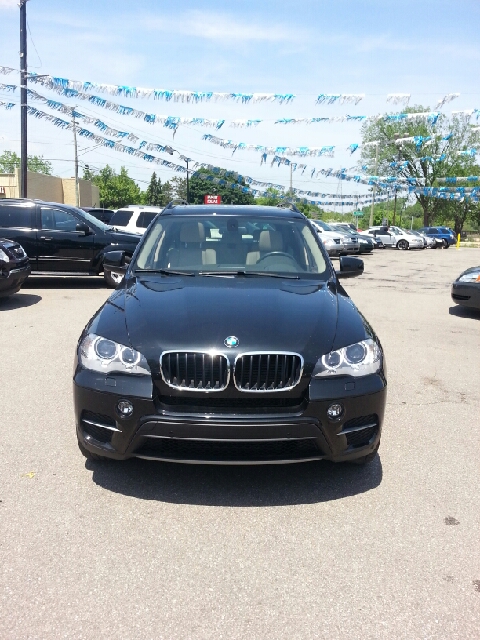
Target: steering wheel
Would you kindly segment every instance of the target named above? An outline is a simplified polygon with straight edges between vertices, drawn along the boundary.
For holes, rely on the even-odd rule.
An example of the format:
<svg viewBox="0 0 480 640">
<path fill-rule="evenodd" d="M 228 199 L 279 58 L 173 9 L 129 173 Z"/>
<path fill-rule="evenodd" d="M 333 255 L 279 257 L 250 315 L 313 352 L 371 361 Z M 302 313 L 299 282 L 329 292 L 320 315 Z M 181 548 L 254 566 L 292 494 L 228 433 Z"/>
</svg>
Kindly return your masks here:
<svg viewBox="0 0 480 640">
<path fill-rule="evenodd" d="M 292 262 L 296 262 L 294 258 L 289 254 L 285 252 L 279 251 L 274 251 L 267 253 L 258 260 L 257 263 L 258 264 L 264 260 L 268 258 L 273 256 L 278 257 L 280 256 L 285 257 L 292 261 Z"/>
</svg>

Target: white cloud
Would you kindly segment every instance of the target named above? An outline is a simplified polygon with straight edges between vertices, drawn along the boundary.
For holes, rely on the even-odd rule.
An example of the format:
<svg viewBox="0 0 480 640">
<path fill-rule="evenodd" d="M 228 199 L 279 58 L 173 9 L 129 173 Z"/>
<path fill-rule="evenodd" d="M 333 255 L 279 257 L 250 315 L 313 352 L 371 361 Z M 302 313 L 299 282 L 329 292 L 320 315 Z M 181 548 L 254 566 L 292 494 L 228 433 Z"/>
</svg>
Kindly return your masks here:
<svg viewBox="0 0 480 640">
<path fill-rule="evenodd" d="M 256 23 L 225 14 L 197 12 L 193 11 L 178 16 L 175 20 L 167 18 L 150 17 L 142 20 L 143 27 L 152 30 L 185 35 L 215 41 L 242 41 L 275 42 L 292 40 L 292 33 L 290 27 L 279 24 L 266 25 L 262 23 Z M 299 34 L 298 28 L 295 33 L 297 39 L 300 35 L 305 38 L 305 34 Z"/>
<path fill-rule="evenodd" d="M 18 0 L 0 0 L 0 9 L 3 8 L 14 8 L 18 6 Z"/>
</svg>

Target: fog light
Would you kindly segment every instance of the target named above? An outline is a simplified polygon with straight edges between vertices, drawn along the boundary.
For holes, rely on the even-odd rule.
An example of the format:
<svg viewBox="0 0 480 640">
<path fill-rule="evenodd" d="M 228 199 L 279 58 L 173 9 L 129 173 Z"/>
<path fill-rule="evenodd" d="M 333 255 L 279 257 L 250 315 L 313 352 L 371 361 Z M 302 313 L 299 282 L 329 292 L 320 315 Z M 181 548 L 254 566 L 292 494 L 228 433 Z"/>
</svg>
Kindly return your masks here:
<svg viewBox="0 0 480 640">
<path fill-rule="evenodd" d="M 120 400 L 117 405 L 117 411 L 121 417 L 128 417 L 132 415 L 133 411 L 133 406 L 131 402 L 127 400 Z"/>
<path fill-rule="evenodd" d="M 328 417 L 332 420 L 336 420 L 342 416 L 344 412 L 344 408 L 342 404 L 338 403 L 333 403 L 328 407 L 327 412 Z"/>
</svg>

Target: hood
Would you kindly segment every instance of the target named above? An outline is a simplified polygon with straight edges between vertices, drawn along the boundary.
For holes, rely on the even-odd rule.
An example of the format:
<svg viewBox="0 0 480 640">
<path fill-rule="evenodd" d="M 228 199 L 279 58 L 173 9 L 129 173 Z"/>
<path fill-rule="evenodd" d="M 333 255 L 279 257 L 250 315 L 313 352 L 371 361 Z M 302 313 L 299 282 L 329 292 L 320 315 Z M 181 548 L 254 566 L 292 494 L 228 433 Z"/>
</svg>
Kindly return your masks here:
<svg viewBox="0 0 480 640">
<path fill-rule="evenodd" d="M 107 232 L 108 236 L 112 238 L 112 240 L 120 243 L 125 242 L 132 242 L 136 245 L 139 241 L 143 234 L 140 235 L 138 234 L 125 231 L 119 231 L 111 227 Z"/>
<path fill-rule="evenodd" d="M 331 351 L 336 331 L 338 307 L 336 294 L 325 282 L 299 281 L 264 278 L 186 277 L 143 276 L 129 280 L 125 285 L 124 294 L 125 323 L 132 347 L 144 354 L 150 360 L 157 361 L 163 350 L 227 350 L 224 342 L 227 337 L 234 336 L 239 339 L 239 347 L 228 350 L 233 356 L 248 351 L 290 351 L 302 354 L 306 364 L 310 361 L 312 367 L 320 355 Z"/>
</svg>

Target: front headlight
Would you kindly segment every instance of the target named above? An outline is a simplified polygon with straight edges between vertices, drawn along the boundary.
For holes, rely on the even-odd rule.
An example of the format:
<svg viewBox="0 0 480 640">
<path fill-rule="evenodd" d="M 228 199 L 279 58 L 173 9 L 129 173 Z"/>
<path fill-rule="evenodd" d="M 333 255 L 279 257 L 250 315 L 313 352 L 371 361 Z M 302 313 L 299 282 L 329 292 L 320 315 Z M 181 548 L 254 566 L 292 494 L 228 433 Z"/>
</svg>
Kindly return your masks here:
<svg viewBox="0 0 480 640">
<path fill-rule="evenodd" d="M 378 344 L 373 339 L 368 339 L 331 352 L 321 357 L 316 364 L 313 373 L 313 377 L 329 377 L 333 375 L 346 375 L 358 377 L 376 373 L 381 367 L 382 352 Z"/>
<path fill-rule="evenodd" d="M 150 375 L 151 373 L 145 357 L 137 351 L 131 348 L 100 336 L 93 334 L 88 334 L 83 340 L 80 345 L 79 352 L 79 360 L 81 365 L 87 369 L 103 373 L 117 372 L 138 375 Z"/>
<path fill-rule="evenodd" d="M 474 273 L 465 274 L 460 277 L 459 277 L 458 281 L 461 282 L 480 282 L 480 272 L 472 272 Z"/>
<path fill-rule="evenodd" d="M 8 263 L 10 260 L 9 256 L 1 249 L 0 250 L 0 260 L 1 260 Z"/>
</svg>

